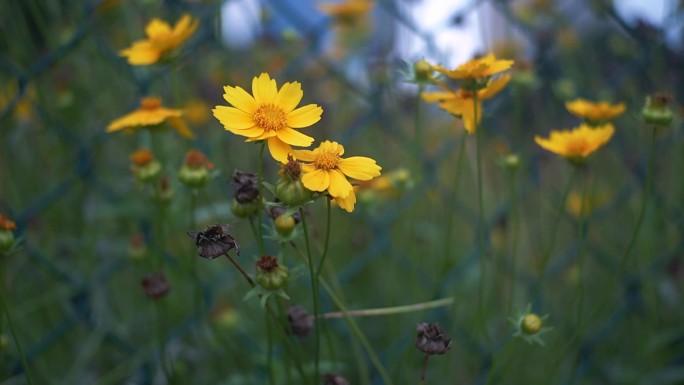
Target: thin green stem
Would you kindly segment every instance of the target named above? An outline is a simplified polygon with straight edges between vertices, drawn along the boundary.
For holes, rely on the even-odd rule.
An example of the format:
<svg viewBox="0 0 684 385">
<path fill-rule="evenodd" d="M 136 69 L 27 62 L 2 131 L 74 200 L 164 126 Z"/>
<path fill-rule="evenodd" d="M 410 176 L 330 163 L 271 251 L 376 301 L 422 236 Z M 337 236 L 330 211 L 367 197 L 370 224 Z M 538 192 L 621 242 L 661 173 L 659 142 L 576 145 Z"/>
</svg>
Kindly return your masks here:
<svg viewBox="0 0 684 385">
<path fill-rule="evenodd" d="M 573 166 L 573 171 L 566 183 L 560 204 L 558 206 L 558 210 L 552 226 L 551 237 L 542 258 L 539 274 L 540 278 L 537 284 L 541 286 L 543 276 L 555 243 L 559 223 L 565 208 L 565 204 L 576 174 L 577 172 L 577 168 Z"/>
<path fill-rule="evenodd" d="M 257 225 L 258 223 L 257 230 L 258 238 L 257 240 L 260 254 L 263 256 L 265 253 L 265 248 L 263 236 L 262 219 L 262 213 L 263 193 L 262 189 L 263 179 L 263 157 L 266 145 L 265 141 L 261 143 L 258 161 L 258 193 L 259 207 L 257 216 L 258 220 Z"/>
<path fill-rule="evenodd" d="M 0 294 L 0 301 L 2 304 L 2 311 L 6 316 L 8 323 L 8 325 L 16 346 L 24 372 L 24 375 L 28 384 L 33 385 L 34 383 L 32 378 L 29 364 L 23 349 L 16 330 L 11 313 L 10 309 L 9 300 L 5 296 L 4 292 Z M 1 323 L 1 316 L 0 321 Z"/>
<path fill-rule="evenodd" d="M 308 264 L 311 280 L 311 284 L 314 310 L 314 314 L 318 315 L 319 311 L 317 278 L 318 276 L 314 269 L 314 264 L 313 262 L 306 218 L 303 208 L 300 205 L 299 211 L 304 232 Z M 315 363 L 314 378 L 316 382 L 319 377 L 320 342 L 320 326 L 319 317 L 315 317 Z"/>
<path fill-rule="evenodd" d="M 642 199 L 639 215 L 637 220 L 637 224 L 632 234 L 626 251 L 620 264 L 620 273 L 623 273 L 630 253 L 635 245 L 637 237 L 644 219 L 648 199 L 652 189 L 654 168 L 656 130 L 655 126 L 652 131 L 651 142 L 649 148 L 649 156 L 648 167 L 646 177 L 646 184 L 644 193 Z"/>
<path fill-rule="evenodd" d="M 331 198 L 326 198 L 327 209 L 326 210 L 326 229 L 324 245 L 324 249 L 320 260 L 315 273 L 316 279 L 320 274 L 325 260 L 327 256 L 329 246 L 329 242 L 331 229 Z"/>
</svg>

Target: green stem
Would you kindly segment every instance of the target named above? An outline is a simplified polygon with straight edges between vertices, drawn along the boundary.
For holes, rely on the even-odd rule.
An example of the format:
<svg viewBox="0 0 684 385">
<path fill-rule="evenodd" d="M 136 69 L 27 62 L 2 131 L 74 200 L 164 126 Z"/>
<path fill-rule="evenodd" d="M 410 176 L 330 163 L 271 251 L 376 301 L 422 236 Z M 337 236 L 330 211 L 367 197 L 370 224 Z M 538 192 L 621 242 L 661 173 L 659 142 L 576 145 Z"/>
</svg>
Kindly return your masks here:
<svg viewBox="0 0 684 385">
<path fill-rule="evenodd" d="M 10 308 L 9 301 L 5 296 L 4 291 L 0 295 L 0 301 L 2 304 L 2 312 L 6 315 L 8 323 L 9 328 L 15 343 L 16 348 L 20 358 L 26 379 L 27 383 L 30 385 L 34 384 L 31 374 L 30 366 L 27 359 L 18 336 L 11 314 Z M 0 321 L 1 323 L 1 316 Z"/>
<path fill-rule="evenodd" d="M 308 263 L 311 280 L 311 285 L 314 310 L 314 314 L 319 315 L 318 291 L 317 280 L 318 275 L 314 270 L 314 266 L 312 256 L 307 224 L 305 214 L 303 209 L 300 205 L 299 212 L 301 217 L 302 225 L 304 232 Z M 314 382 L 317 382 L 319 377 L 320 342 L 320 326 L 319 317 L 315 317 L 315 359 Z"/>
<path fill-rule="evenodd" d="M 541 286 L 542 280 L 545 272 L 546 266 L 548 262 L 555 243 L 556 236 L 559 223 L 565 208 L 565 203 L 570 190 L 574 179 L 577 172 L 576 166 L 568 179 L 564 190 L 560 204 L 558 206 L 558 210 L 552 226 L 551 238 L 543 255 L 540 267 L 539 276 L 540 276 L 538 284 Z"/>
<path fill-rule="evenodd" d="M 327 219 L 326 224 L 326 229 L 324 245 L 324 249 L 320 260 L 317 268 L 315 272 L 315 276 L 317 279 L 321 272 L 325 259 L 326 259 L 329 246 L 330 233 L 331 229 L 331 198 L 326 198 L 327 207 L 326 214 Z"/>
<path fill-rule="evenodd" d="M 259 199 L 258 222 L 257 230 L 258 238 L 257 240 L 259 248 L 259 251 L 262 256 L 265 254 L 265 248 L 263 236 L 262 221 L 262 212 L 263 196 L 262 192 L 263 176 L 263 157 L 266 145 L 265 140 L 261 145 L 259 154 L 258 163 L 258 201 Z"/>
<path fill-rule="evenodd" d="M 430 309 L 450 305 L 454 302 L 454 297 L 450 297 L 437 300 L 414 304 L 393 307 L 377 308 L 371 309 L 351 310 L 344 312 L 331 312 L 319 315 L 320 318 L 327 319 L 364 316 L 377 316 L 406 313 Z"/>
<path fill-rule="evenodd" d="M 656 127 L 655 126 L 652 131 L 651 141 L 649 149 L 649 159 L 647 172 L 645 189 L 641 204 L 639 215 L 637 220 L 637 224 L 632 234 L 626 251 L 620 264 L 620 273 L 623 273 L 630 253 L 634 246 L 643 221 L 649 196 L 651 192 L 653 180 L 655 152 Z"/>
</svg>

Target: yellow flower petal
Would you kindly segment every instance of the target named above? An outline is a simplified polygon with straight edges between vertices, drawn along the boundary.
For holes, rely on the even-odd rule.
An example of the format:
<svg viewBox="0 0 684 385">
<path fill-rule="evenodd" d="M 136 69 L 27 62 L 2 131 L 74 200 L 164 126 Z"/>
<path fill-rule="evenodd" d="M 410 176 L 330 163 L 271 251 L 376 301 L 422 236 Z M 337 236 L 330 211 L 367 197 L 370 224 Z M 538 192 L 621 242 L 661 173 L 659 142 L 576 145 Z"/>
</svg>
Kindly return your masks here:
<svg viewBox="0 0 684 385">
<path fill-rule="evenodd" d="M 224 89 L 225 94 L 223 95 L 225 100 L 230 104 L 235 107 L 247 113 L 252 114 L 257 110 L 258 106 L 254 98 L 241 87 L 235 87 L 225 86 Z"/>
<path fill-rule="evenodd" d="M 252 92 L 257 103 L 265 103 L 263 104 L 273 103 L 275 98 L 277 94 L 277 85 L 275 80 L 270 78 L 270 77 L 267 73 L 263 73 L 258 77 L 254 77 L 252 84 Z"/>
<path fill-rule="evenodd" d="M 330 178 L 327 170 L 313 170 L 315 171 L 305 173 L 302 177 L 302 182 L 306 188 L 312 191 L 316 191 L 321 192 L 326 190 L 329 186 L 330 182 Z"/>
<path fill-rule="evenodd" d="M 353 212 L 356 201 L 356 196 L 355 194 L 352 189 L 352 191 L 348 196 L 343 198 L 339 197 L 335 197 L 334 199 L 336 204 L 341 208 L 348 212 Z"/>
<path fill-rule="evenodd" d="M 282 141 L 277 137 L 275 136 L 268 139 L 268 148 L 271 155 L 274 159 L 282 163 L 288 163 L 288 154 L 292 153 L 292 147 Z"/>
<path fill-rule="evenodd" d="M 307 147 L 311 145 L 314 140 L 312 137 L 308 136 L 290 128 L 286 127 L 281 129 L 276 132 L 276 136 L 284 142 L 291 145 L 298 146 Z"/>
<path fill-rule="evenodd" d="M 353 192 L 353 188 L 342 172 L 338 170 L 331 170 L 327 172 L 329 179 L 329 185 L 327 190 L 330 195 L 334 197 L 345 197 L 349 194 Z"/>
<path fill-rule="evenodd" d="M 357 156 L 344 159 L 341 159 L 338 167 L 345 175 L 358 180 L 369 180 L 380 175 L 381 168 L 373 159 L 366 157 Z"/>
<path fill-rule="evenodd" d="M 276 95 L 274 103 L 282 108 L 285 113 L 288 113 L 294 110 L 301 100 L 303 96 L 303 92 L 301 88 L 301 84 L 298 82 L 288 83 L 290 82 L 284 84 L 280 90 Z"/>
<path fill-rule="evenodd" d="M 253 127 L 255 124 L 252 118 L 252 116 L 236 108 L 218 105 L 212 110 L 213 114 L 226 128 L 230 128 L 236 130 L 244 129 Z"/>
<path fill-rule="evenodd" d="M 295 128 L 302 128 L 310 126 L 316 123 L 321 119 L 321 115 L 323 111 L 322 108 L 314 104 L 310 104 L 305 106 L 298 108 L 290 112 L 287 116 L 287 123 L 288 127 Z"/>
</svg>

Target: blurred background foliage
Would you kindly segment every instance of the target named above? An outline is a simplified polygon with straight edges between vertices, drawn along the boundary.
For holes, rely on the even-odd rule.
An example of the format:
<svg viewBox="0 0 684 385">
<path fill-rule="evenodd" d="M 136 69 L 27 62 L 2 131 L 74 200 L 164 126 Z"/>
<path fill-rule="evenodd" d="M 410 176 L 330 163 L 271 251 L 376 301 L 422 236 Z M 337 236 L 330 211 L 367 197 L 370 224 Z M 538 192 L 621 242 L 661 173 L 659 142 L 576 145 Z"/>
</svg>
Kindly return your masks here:
<svg viewBox="0 0 684 385">
<path fill-rule="evenodd" d="M 198 318 L 188 260 L 197 257 L 193 241 L 184 234 L 214 223 L 230 223 L 242 249 L 241 259 L 250 272 L 257 249 L 247 221 L 230 214 L 232 170 L 256 171 L 258 148 L 223 130 L 209 110 L 221 103 L 224 84 L 250 89 L 252 77 L 266 71 L 279 82 L 301 81 L 305 103 L 317 103 L 325 109 L 322 120 L 305 132 L 320 141 L 330 139 L 344 143 L 348 154 L 376 158 L 385 174 L 398 175 L 388 189 L 362 192 L 353 215 L 334 208 L 329 257 L 324 274 L 350 309 L 385 307 L 455 297 L 454 307 L 357 320 L 396 385 L 418 382 L 423 357 L 414 346 L 416 323 L 437 320 L 454 341 L 450 353 L 430 360 L 427 383 L 676 384 L 684 383 L 684 343 L 682 263 L 684 256 L 684 161 L 681 102 L 684 98 L 683 2 L 668 1 L 663 25 L 621 17 L 615 1 L 490 0 L 465 2 L 455 7 L 439 30 L 426 30 L 411 16 L 422 0 L 377 0 L 371 12 L 350 25 L 323 15 L 311 1 L 265 0 L 261 2 L 156 0 L 128 1 L 11 0 L 0 2 L 0 211 L 15 221 L 21 248 L 2 259 L 2 289 L 11 303 L 18 332 L 36 384 L 165 384 L 157 365 L 155 305 L 142 293 L 141 278 L 151 272 L 150 254 L 162 249 L 165 273 L 172 289 L 165 301 L 164 337 L 176 384 L 265 384 L 268 380 L 265 317 L 257 303 L 241 301 L 248 288 L 226 259 L 198 260 L 203 315 Z M 474 143 L 457 119 L 419 100 L 408 73 L 416 59 L 453 65 L 449 53 L 470 56 L 490 51 L 516 61 L 509 87 L 486 105 L 482 124 L 487 245 L 486 322 L 478 316 L 476 295 L 479 279 Z M 561 201 L 571 166 L 535 146 L 532 136 L 578 125 L 563 103 L 577 97 L 627 103 L 627 112 L 615 121 L 616 133 L 610 144 L 592 158 L 587 171 L 585 313 L 579 325 L 575 316 L 579 184 Z M 159 95 L 167 106 L 182 109 L 196 139 L 190 141 L 170 131 L 153 133 L 154 148 L 175 193 L 163 221 L 162 238 L 157 231 L 157 208 L 131 175 L 129 155 L 150 139 L 138 134 L 104 132 L 110 121 L 137 108 L 141 97 Z M 154 16 L 174 22 L 185 12 L 201 20 L 199 29 L 181 48 L 175 60 L 147 67 L 131 67 L 117 52 L 144 36 L 144 26 Z M 644 186 L 650 130 L 639 117 L 646 96 L 656 90 L 674 94 L 675 122 L 656 136 L 654 190 L 634 252 L 625 273 L 617 269 L 636 221 Z M 381 384 L 382 379 L 343 319 L 325 321 L 322 370 L 342 373 L 354 384 Z M 194 220 L 190 208 L 191 192 L 176 180 L 187 149 L 203 150 L 220 174 L 198 193 Z M 513 329 L 507 319 L 529 304 L 554 327 L 543 348 L 512 339 Z M 3 319 L 0 374 L 1 384 L 25 384 L 17 349 Z M 463 29 L 479 20 L 478 52 L 458 51 L 473 41 L 438 41 L 437 32 Z M 276 383 L 299 383 L 288 351 L 276 343 Z M 326 208 L 318 202 L 308 207 L 315 248 L 322 248 Z M 550 241 L 552 220 L 560 206 L 565 207 L 546 275 L 538 277 L 540 259 Z M 308 277 L 302 275 L 290 284 L 288 295 L 311 311 Z M 313 341 L 289 336 L 308 373 L 311 369 Z M 268 251 L 281 254 L 292 268 L 302 264 L 295 251 L 270 242 Z M 516 172 L 505 169 L 499 160 L 516 153 L 522 161 Z M 266 180 L 276 181 L 277 164 L 265 160 Z M 455 179 L 461 143 L 465 145 L 463 173 Z M 326 294 L 321 294 L 323 311 L 339 310 Z M 517 256 L 516 270 L 511 265 L 512 249 Z"/>
</svg>

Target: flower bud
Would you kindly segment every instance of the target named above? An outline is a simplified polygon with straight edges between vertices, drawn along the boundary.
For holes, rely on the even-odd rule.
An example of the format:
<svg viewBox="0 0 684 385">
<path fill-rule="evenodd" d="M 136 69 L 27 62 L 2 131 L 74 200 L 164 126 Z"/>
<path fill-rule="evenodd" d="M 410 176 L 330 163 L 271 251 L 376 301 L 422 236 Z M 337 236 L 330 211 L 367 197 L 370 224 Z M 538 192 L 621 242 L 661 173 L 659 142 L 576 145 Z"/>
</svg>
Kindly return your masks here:
<svg viewBox="0 0 684 385">
<path fill-rule="evenodd" d="M 152 153 L 145 149 L 134 152 L 130 157 L 132 164 L 132 171 L 134 175 L 140 182 L 145 183 L 152 181 L 158 177 L 162 170 L 161 164 L 156 160 L 154 158 Z"/>
<path fill-rule="evenodd" d="M 280 236 L 286 237 L 290 235 L 293 231 L 296 225 L 295 217 L 291 216 L 286 216 L 282 214 L 276 218 L 274 222 L 276 230 Z"/>
<path fill-rule="evenodd" d="M 417 61 L 414 65 L 415 80 L 418 82 L 425 82 L 429 80 L 429 78 L 433 71 L 432 65 L 425 60 L 422 59 Z"/>
<path fill-rule="evenodd" d="M 288 155 L 288 162 L 283 168 L 281 177 L 276 184 L 275 191 L 276 197 L 289 206 L 298 206 L 304 204 L 312 198 L 313 193 L 305 187 L 301 181 L 301 165 L 290 155 Z"/>
<path fill-rule="evenodd" d="M 673 119 L 673 114 L 668 105 L 672 98 L 670 94 L 656 93 L 646 98 L 646 103 L 642 111 L 642 117 L 646 123 L 661 126 L 666 126 L 670 124 Z"/>
<path fill-rule="evenodd" d="M 0 253 L 10 251 L 14 245 L 15 241 L 13 232 L 16 228 L 16 224 L 0 213 Z"/>
<path fill-rule="evenodd" d="M 275 290 L 283 288 L 287 285 L 289 277 L 288 268 L 279 264 L 276 258 L 272 256 L 262 256 L 256 263 L 257 268 L 256 281 L 260 286 L 268 290 Z"/>
<path fill-rule="evenodd" d="M 197 188 L 204 186 L 209 181 L 209 170 L 213 169 L 213 164 L 209 161 L 203 153 L 195 150 L 192 150 L 187 153 L 184 164 L 179 171 L 178 175 L 181 182 L 188 187 Z"/>
<path fill-rule="evenodd" d="M 537 315 L 533 313 L 529 313 L 524 316 L 521 321 L 520 328 L 524 333 L 529 335 L 536 334 L 541 330 L 542 326 L 542 322 L 541 318 Z"/>
</svg>

